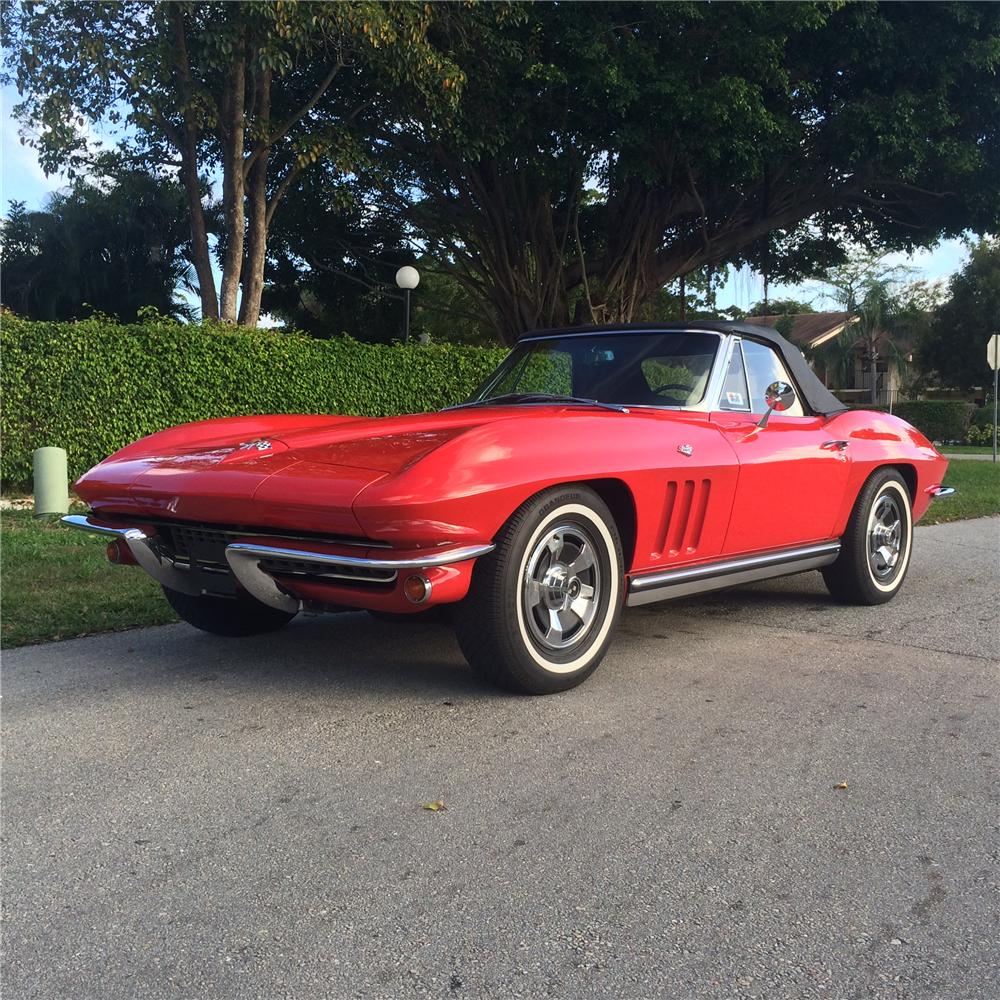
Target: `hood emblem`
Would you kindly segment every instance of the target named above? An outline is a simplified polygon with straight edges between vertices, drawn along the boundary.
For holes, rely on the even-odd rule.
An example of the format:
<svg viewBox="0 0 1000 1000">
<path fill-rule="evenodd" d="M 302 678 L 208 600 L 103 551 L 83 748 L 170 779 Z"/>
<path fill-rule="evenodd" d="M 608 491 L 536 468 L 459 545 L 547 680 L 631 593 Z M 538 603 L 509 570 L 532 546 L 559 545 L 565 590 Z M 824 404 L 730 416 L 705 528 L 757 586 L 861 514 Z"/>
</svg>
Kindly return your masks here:
<svg viewBox="0 0 1000 1000">
<path fill-rule="evenodd" d="M 689 444 L 682 444 L 677 447 L 678 452 L 688 457 L 690 457 L 693 453 L 693 446 Z"/>
<path fill-rule="evenodd" d="M 271 450 L 273 446 L 271 441 L 266 439 L 261 438 L 241 443 L 237 447 L 238 450 L 246 450 L 267 451 Z"/>
</svg>

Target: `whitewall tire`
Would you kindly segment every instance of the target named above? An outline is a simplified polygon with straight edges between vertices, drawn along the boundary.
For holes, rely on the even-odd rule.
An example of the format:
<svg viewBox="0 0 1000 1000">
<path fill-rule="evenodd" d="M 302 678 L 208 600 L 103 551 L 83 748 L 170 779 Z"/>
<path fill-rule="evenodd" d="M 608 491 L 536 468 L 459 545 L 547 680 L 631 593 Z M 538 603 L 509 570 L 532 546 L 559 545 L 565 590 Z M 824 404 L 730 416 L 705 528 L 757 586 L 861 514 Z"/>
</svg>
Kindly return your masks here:
<svg viewBox="0 0 1000 1000">
<path fill-rule="evenodd" d="M 901 587 L 909 567 L 913 538 L 912 501 L 908 488 L 900 472 L 893 467 L 877 471 L 867 480 L 859 494 L 842 540 L 842 549 L 837 561 L 823 570 L 824 579 L 832 595 L 845 603 L 871 605 L 885 603 L 894 597 Z"/>
<path fill-rule="evenodd" d="M 455 608 L 454 624 L 461 647 L 473 669 L 493 682 L 516 692 L 535 694 L 553 693 L 575 687 L 595 670 L 608 648 L 622 605 L 624 572 L 621 542 L 615 521 L 601 498 L 586 486 L 554 487 L 534 497 L 515 512 L 498 534 L 494 551 L 477 561 L 468 598 Z"/>
</svg>

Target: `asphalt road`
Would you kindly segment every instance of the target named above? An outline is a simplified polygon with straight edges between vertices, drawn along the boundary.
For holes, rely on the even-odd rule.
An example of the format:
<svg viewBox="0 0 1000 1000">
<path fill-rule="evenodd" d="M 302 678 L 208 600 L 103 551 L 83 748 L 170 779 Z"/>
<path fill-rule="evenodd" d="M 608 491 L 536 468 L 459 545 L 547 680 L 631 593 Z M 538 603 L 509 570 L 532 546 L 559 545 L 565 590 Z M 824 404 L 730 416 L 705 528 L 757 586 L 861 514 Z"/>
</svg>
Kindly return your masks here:
<svg viewBox="0 0 1000 1000">
<path fill-rule="evenodd" d="M 681 603 L 629 611 L 611 655 L 586 686 L 559 697 L 525 699 L 494 693 L 473 681 L 449 632 L 439 625 L 382 625 L 361 614 L 304 621 L 264 640 L 221 640 L 178 625 L 13 651 L 4 655 L 4 998 L 74 998 L 471 998 L 905 998 L 994 1000 L 1000 993 L 1000 677 L 997 596 L 1000 518 L 918 529 L 912 569 L 903 594 L 884 609 L 851 609 L 830 604 L 817 573 Z M 439 798 L 447 810 L 427 812 L 420 805 Z"/>
</svg>

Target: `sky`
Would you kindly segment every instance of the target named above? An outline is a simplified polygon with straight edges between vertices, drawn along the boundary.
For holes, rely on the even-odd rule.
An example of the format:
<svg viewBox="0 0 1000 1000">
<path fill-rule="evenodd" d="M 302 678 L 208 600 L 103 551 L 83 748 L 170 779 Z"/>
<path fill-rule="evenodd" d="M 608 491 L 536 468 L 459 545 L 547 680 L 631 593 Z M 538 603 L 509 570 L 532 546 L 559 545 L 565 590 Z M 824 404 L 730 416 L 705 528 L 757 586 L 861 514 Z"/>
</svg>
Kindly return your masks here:
<svg viewBox="0 0 1000 1000">
<path fill-rule="evenodd" d="M 33 150 L 19 141 L 17 123 L 10 118 L 10 110 L 16 99 L 16 91 L 10 86 L 0 89 L 0 102 L 2 113 L 2 142 L 0 152 L 0 211 L 5 211 L 10 200 L 24 201 L 29 209 L 42 208 L 48 195 L 66 184 L 66 178 L 60 175 L 46 177 Z M 944 240 L 934 249 L 922 250 L 911 256 L 901 253 L 891 255 L 885 259 L 889 265 L 903 265 L 913 270 L 912 279 L 945 279 L 960 269 L 969 254 L 960 239 Z M 720 309 L 735 305 L 745 309 L 763 298 L 763 281 L 761 277 L 748 271 L 736 272 L 731 269 L 728 279 L 718 292 L 717 301 Z M 814 282 L 798 286 L 772 285 L 769 291 L 770 299 L 793 298 L 809 301 L 816 310 L 836 308 L 836 304 L 825 295 L 822 286 Z"/>
<path fill-rule="evenodd" d="M 960 239 L 942 240 L 935 248 L 922 249 L 911 255 L 902 252 L 889 254 L 882 260 L 886 267 L 901 266 L 912 271 L 905 279 L 935 281 L 947 278 L 959 270 L 968 259 L 968 250 Z M 747 270 L 739 272 L 731 269 L 727 281 L 718 291 L 716 301 L 720 310 L 732 305 L 745 309 L 763 299 L 763 277 Z M 770 301 L 787 298 L 809 302 L 816 311 L 841 309 L 820 283 L 813 281 L 797 285 L 773 284 L 768 288 Z"/>
</svg>

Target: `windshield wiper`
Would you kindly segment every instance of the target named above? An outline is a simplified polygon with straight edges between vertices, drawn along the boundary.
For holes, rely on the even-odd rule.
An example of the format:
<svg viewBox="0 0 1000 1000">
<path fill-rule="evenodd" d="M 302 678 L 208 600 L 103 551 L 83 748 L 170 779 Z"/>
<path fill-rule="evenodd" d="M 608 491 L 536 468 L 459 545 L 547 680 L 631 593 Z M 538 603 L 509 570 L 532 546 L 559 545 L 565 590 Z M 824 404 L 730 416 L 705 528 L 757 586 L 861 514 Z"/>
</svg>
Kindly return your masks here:
<svg viewBox="0 0 1000 1000">
<path fill-rule="evenodd" d="M 489 398 L 472 401 L 447 407 L 448 410 L 469 407 L 511 403 L 542 403 L 546 402 L 559 403 L 569 403 L 589 405 L 624 413 L 630 413 L 629 408 L 621 404 L 606 402 L 595 399 L 552 393 L 508 393 Z"/>
</svg>

